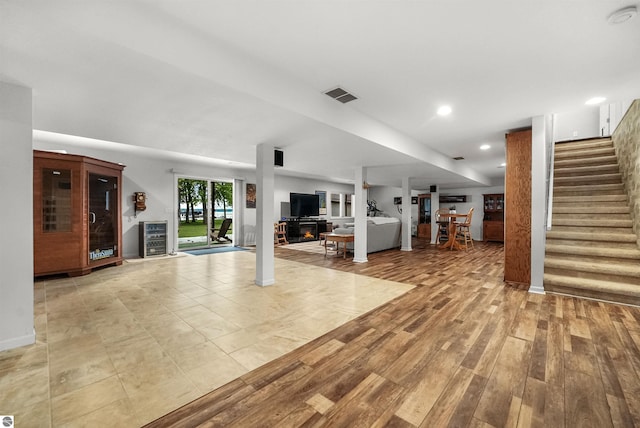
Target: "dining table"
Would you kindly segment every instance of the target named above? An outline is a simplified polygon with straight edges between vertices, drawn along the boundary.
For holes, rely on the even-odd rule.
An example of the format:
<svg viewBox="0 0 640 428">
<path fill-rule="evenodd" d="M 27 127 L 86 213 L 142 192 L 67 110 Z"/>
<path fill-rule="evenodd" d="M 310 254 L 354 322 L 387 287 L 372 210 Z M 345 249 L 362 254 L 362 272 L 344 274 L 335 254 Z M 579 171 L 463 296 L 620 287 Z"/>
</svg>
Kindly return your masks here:
<svg viewBox="0 0 640 428">
<path fill-rule="evenodd" d="M 456 232 L 457 224 L 462 223 L 458 219 L 466 220 L 468 213 L 440 213 L 440 217 L 443 218 L 448 219 L 449 226 L 448 227 L 448 241 L 440 245 L 440 249 L 452 249 L 461 250 L 465 248 L 457 242 L 456 237 Z"/>
</svg>

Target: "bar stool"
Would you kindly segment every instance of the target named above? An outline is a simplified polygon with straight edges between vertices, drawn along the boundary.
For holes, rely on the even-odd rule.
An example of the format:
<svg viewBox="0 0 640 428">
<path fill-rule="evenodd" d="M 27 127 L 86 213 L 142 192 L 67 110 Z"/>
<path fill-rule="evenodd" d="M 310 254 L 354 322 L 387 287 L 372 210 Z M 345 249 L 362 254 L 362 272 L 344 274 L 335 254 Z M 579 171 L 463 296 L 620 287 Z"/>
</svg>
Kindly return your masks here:
<svg viewBox="0 0 640 428">
<path fill-rule="evenodd" d="M 468 248 L 468 244 L 470 241 L 472 249 L 474 246 L 473 239 L 472 239 L 470 231 L 472 217 L 474 209 L 472 206 L 469 211 L 466 218 L 464 223 L 460 223 L 456 225 L 456 240 L 463 242 L 466 251 Z"/>
<path fill-rule="evenodd" d="M 438 226 L 438 231 L 436 241 L 437 245 L 447 241 L 448 241 L 449 231 L 450 218 L 446 217 L 442 217 L 441 214 L 448 214 L 450 209 L 438 209 L 435 214 L 436 222 Z"/>
</svg>

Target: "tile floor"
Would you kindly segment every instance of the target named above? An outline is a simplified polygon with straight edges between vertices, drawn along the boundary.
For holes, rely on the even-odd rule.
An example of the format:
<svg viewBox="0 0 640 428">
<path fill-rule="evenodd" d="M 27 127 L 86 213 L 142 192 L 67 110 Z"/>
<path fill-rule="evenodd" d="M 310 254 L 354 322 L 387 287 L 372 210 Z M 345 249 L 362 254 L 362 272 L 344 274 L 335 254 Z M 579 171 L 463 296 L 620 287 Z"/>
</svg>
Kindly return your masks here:
<svg viewBox="0 0 640 428">
<path fill-rule="evenodd" d="M 264 288 L 255 286 L 255 253 L 247 251 L 197 256 L 187 256 L 125 262 L 122 266 L 103 269 L 82 277 L 52 279 L 35 282 L 35 321 L 37 344 L 0 353 L 0 414 L 14 414 L 17 427 L 140 426 L 161 416 L 263 364 L 408 291 L 413 286 L 276 259 L 276 285 Z"/>
</svg>

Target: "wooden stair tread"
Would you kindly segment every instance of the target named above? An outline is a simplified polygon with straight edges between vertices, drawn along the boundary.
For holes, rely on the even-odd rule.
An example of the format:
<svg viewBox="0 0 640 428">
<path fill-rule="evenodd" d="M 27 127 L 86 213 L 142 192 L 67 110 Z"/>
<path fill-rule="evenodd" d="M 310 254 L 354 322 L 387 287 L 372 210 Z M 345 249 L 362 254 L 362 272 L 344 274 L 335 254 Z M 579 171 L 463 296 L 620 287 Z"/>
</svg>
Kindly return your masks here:
<svg viewBox="0 0 640 428">
<path fill-rule="evenodd" d="M 600 227 L 623 228 L 632 228 L 632 220 L 630 219 L 623 220 L 615 219 L 577 219 L 573 218 L 569 219 L 553 217 L 552 220 L 552 226 L 564 226 L 587 227 Z"/>
<path fill-rule="evenodd" d="M 636 242 L 627 242 L 607 240 L 584 240 L 562 239 L 547 239 L 547 245 L 564 246 L 576 246 L 594 249 L 599 249 L 607 252 L 611 249 L 626 250 L 632 251 L 637 249 Z"/>
<path fill-rule="evenodd" d="M 587 213 L 598 214 L 630 214 L 628 206 L 623 204 L 619 205 L 610 205 L 604 206 L 594 203 L 593 206 L 585 205 L 578 205 L 574 204 L 557 206 L 555 203 L 552 210 L 554 214 L 583 214 Z"/>
<path fill-rule="evenodd" d="M 640 297 L 640 286 L 632 284 L 584 278 L 577 278 L 566 276 L 548 274 L 544 274 L 544 282 L 545 286 L 550 285 L 560 285 L 577 289 L 589 289 L 593 291 L 620 294 L 630 296 Z"/>
<path fill-rule="evenodd" d="M 615 155 L 611 154 L 612 155 L 600 156 L 596 156 L 588 158 L 576 158 L 578 159 L 570 158 L 562 158 L 554 160 L 554 169 L 572 166 L 600 165 L 609 164 L 613 165 L 613 164 L 617 165 L 617 159 Z"/>
<path fill-rule="evenodd" d="M 640 261 L 640 252 L 637 248 L 633 249 L 623 248 L 623 249 L 614 247 L 608 248 L 571 245 L 559 245 L 546 243 L 546 253 L 559 253 L 579 255 L 590 256 L 595 256 L 611 258 L 636 259 Z"/>
<path fill-rule="evenodd" d="M 569 191 L 607 191 L 624 190 L 624 187 L 622 183 L 608 183 L 604 184 L 585 184 L 569 185 L 565 184 L 561 185 L 554 185 L 554 192 Z"/>
<path fill-rule="evenodd" d="M 610 137 L 606 137 L 604 138 L 593 139 L 578 141 L 574 141 L 558 142 L 554 144 L 555 151 L 558 152 L 569 151 L 579 149 L 590 148 L 609 147 L 613 145 L 612 141 Z"/>
<path fill-rule="evenodd" d="M 587 157 L 597 157 L 614 155 L 615 151 L 613 147 L 609 147 L 587 148 L 578 148 L 574 150 L 561 151 L 556 153 L 555 158 L 559 160 L 572 159 Z"/>
<path fill-rule="evenodd" d="M 619 173 L 619 168 L 617 164 L 611 163 L 613 164 L 605 164 L 593 165 L 574 167 L 564 167 L 554 168 L 554 176 L 557 177 L 573 176 L 588 175 L 600 174 L 615 173 Z"/>
<path fill-rule="evenodd" d="M 621 178 L 621 173 L 608 173 L 606 174 L 589 175 L 575 176 L 556 176 L 554 183 L 566 185 L 571 185 L 572 183 L 576 183 L 576 185 L 594 182 L 599 183 L 612 182 L 620 182 Z"/>
<path fill-rule="evenodd" d="M 555 268 L 605 274 L 612 275 L 619 275 L 630 276 L 640 278 L 640 264 L 617 263 L 610 261 L 606 262 L 586 261 L 582 261 L 570 260 L 552 257 L 545 258 L 544 268 Z"/>
<path fill-rule="evenodd" d="M 563 239 L 578 240 L 607 241 L 631 243 L 635 243 L 637 239 L 636 235 L 632 233 L 622 233 L 598 232 L 584 232 L 562 231 L 557 231 L 552 229 L 551 231 L 547 232 L 547 239 Z"/>
<path fill-rule="evenodd" d="M 574 233 L 597 234 L 625 235 L 631 234 L 636 237 L 631 228 L 627 227 L 621 228 L 616 228 L 606 227 L 601 225 L 593 226 L 586 226 L 564 225 L 554 225 L 552 229 L 546 233 L 548 234 L 554 232 L 570 232 Z"/>
<path fill-rule="evenodd" d="M 626 194 L 605 194 L 601 195 L 578 195 L 554 196 L 553 202 L 554 206 L 560 203 L 565 203 L 574 204 L 583 202 L 587 203 L 604 202 L 627 202 L 627 198 Z"/>
<path fill-rule="evenodd" d="M 606 212 L 592 213 L 584 212 L 580 213 L 572 212 L 556 212 L 554 209 L 554 217 L 557 218 L 566 219 L 587 220 L 592 219 L 600 221 L 615 220 L 627 220 L 631 218 L 629 212 Z"/>
</svg>

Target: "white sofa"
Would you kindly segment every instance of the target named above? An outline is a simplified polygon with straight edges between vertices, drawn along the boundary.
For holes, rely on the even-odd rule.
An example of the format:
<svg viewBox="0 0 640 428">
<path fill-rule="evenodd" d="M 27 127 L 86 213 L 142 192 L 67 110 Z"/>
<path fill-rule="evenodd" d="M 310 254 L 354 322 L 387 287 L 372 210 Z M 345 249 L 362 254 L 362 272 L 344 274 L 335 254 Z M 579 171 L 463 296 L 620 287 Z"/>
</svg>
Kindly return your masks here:
<svg viewBox="0 0 640 428">
<path fill-rule="evenodd" d="M 367 253 L 370 253 L 399 247 L 401 244 L 401 223 L 399 219 L 392 217 L 367 217 Z M 354 233 L 354 227 L 347 223 L 346 227 L 336 228 L 333 233 Z M 353 249 L 353 242 L 346 245 L 348 249 Z"/>
</svg>

